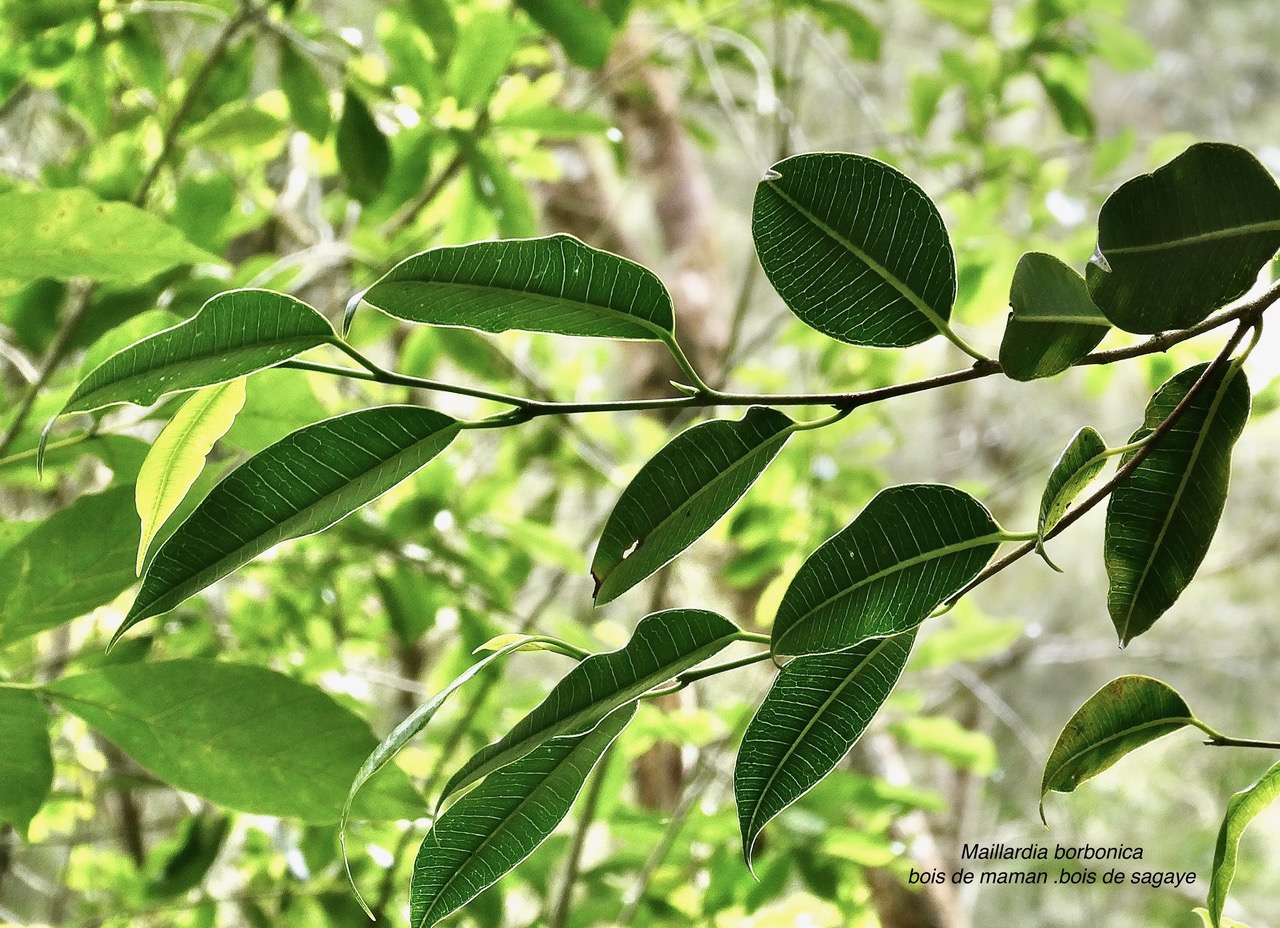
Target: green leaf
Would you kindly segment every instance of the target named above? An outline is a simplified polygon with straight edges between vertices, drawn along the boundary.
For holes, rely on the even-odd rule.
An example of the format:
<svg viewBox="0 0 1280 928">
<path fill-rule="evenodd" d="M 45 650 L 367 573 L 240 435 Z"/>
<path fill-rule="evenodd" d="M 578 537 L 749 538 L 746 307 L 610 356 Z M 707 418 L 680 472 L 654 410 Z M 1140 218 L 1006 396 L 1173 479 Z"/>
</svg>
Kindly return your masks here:
<svg viewBox="0 0 1280 928">
<path fill-rule="evenodd" d="M 319 345 L 336 341 L 336 336 L 328 322 L 310 306 L 286 295 L 265 290 L 243 289 L 222 293 L 209 300 L 195 317 L 117 352 L 89 373 L 76 388 L 59 415 L 122 403 L 148 407 L 165 394 L 223 383 L 278 364 Z"/>
<path fill-rule="evenodd" d="M 1073 436 L 1052 469 L 1042 496 L 1037 525 L 1037 532 L 1041 541 L 1059 522 L 1073 501 L 1105 467 L 1107 446 L 1097 431 L 1090 427 L 1083 427 Z"/>
<path fill-rule="evenodd" d="M 494 128 L 516 130 L 528 130 L 536 132 L 544 139 L 567 139 L 593 135 L 603 135 L 613 126 L 609 120 L 589 112 L 565 109 L 554 105 L 527 106 L 509 109 L 494 123 Z"/>
<path fill-rule="evenodd" d="M 38 524 L 17 543 L 0 554 L 0 646 L 77 618 L 111 601 L 137 581 L 132 562 L 136 551 L 138 526 L 132 485 L 123 485 L 95 495 L 82 497 Z"/>
<path fill-rule="evenodd" d="M 1000 348 L 999 359 L 1005 374 L 1014 380 L 1026 381 L 1055 375 L 1068 368 L 1092 351 L 1107 333 L 1109 325 L 1092 301 L 1084 278 L 1053 256 L 1041 253 L 1026 253 L 1019 259 L 1011 285 L 1010 300 L 1012 310 Z"/>
<path fill-rule="evenodd" d="M 1280 246 L 1280 188 L 1267 170 L 1246 150 L 1223 143 L 1197 143 L 1159 170 L 1128 181 L 1106 200 L 1099 215 L 1098 253 L 1088 271 L 1089 286 L 1095 303 L 1115 326 L 1130 332 L 1151 333 L 1187 327 L 1204 319 L 1211 311 L 1245 294 Z"/>
<path fill-rule="evenodd" d="M 187 659 L 111 666 L 46 685 L 42 690 L 63 708 L 80 717 L 163 781 L 229 808 L 258 814 L 292 817 L 318 823 L 338 821 L 350 782 L 377 741 L 366 723 L 323 691 L 277 672 L 260 667 L 207 660 Z M 393 768 L 369 793 L 361 814 L 375 819 L 419 816 L 422 802 L 403 774 Z"/>
<path fill-rule="evenodd" d="M 1108 502 L 1103 555 L 1110 583 L 1108 609 L 1123 646 L 1146 630 L 1172 605 L 1191 580 L 1207 552 L 1225 504 L 1229 484 L 1231 452 L 1249 417 L 1250 391 L 1243 371 L 1234 367 L 1219 371 L 1202 387 L 1175 424 L 1128 477 L 1119 483 Z M 1131 438 L 1132 442 L 1147 436 L 1169 416 L 1205 372 L 1208 365 L 1196 365 L 1166 381 L 1147 406 L 1144 424 Z"/>
<path fill-rule="evenodd" d="M 159 529 L 179 505 L 203 469 L 206 458 L 215 443 L 227 432 L 245 401 L 245 380 L 241 378 L 197 391 L 179 410 L 157 437 L 138 474 L 135 503 L 142 523 L 135 570 L 141 575 L 147 550 Z"/>
<path fill-rule="evenodd" d="M 482 104 L 489 96 L 497 79 L 506 72 L 519 40 L 519 32 L 508 11 L 495 9 L 477 8 L 459 31 L 446 74 L 446 84 L 453 91 L 459 110 L 469 110 Z"/>
<path fill-rule="evenodd" d="M 993 6 L 991 0 L 919 0 L 921 6 L 931 14 L 952 23 L 961 29 L 976 35 L 988 35 Z"/>
<path fill-rule="evenodd" d="M 404 5 L 404 10 L 413 22 L 427 36 L 435 50 L 437 58 L 441 65 L 446 65 L 451 57 L 457 40 L 458 28 L 448 0 L 408 0 Z"/>
<path fill-rule="evenodd" d="M 775 656 L 817 654 L 847 649 L 867 639 L 897 634 L 917 626 L 942 602 L 976 576 L 989 561 L 1005 535 L 981 503 L 955 487 L 929 484 L 900 485 L 881 491 L 850 524 L 823 544 L 805 561 L 784 594 L 773 624 L 772 649 Z"/>
<path fill-rule="evenodd" d="M 753 211 L 753 233 L 761 265 L 775 289 L 801 321 L 831 337 L 852 344 L 885 347 L 903 347 L 920 343 L 946 329 L 956 294 L 955 260 L 948 235 L 936 207 L 914 182 L 887 164 L 862 155 L 822 153 L 793 156 L 776 164 L 757 188 Z"/>
<path fill-rule="evenodd" d="M 606 522 L 591 565 L 597 606 L 612 601 L 666 564 L 711 528 L 746 492 L 779 451 L 796 426 L 785 414 L 763 407 L 753 407 L 738 421 L 716 420 L 695 425 L 680 434 L 648 461 L 625 489 Z"/>
<path fill-rule="evenodd" d="M 540 25 L 557 39 L 572 62 L 581 67 L 595 69 L 605 65 L 614 37 L 613 23 L 603 12 L 578 0 L 517 0 L 518 4 Z"/>
<path fill-rule="evenodd" d="M 614 710 L 638 699 L 641 695 L 719 652 L 741 634 L 737 626 L 715 613 L 696 609 L 674 609 L 647 615 L 637 627 L 630 641 L 622 649 L 589 657 L 568 673 L 551 691 L 544 701 L 513 727 L 504 737 L 480 750 L 446 783 L 439 803 L 492 772 L 514 762 L 549 740 L 585 732 Z"/>
<path fill-rule="evenodd" d="M 174 839 L 158 847 L 148 856 L 147 867 L 153 874 L 146 884 L 145 895 L 148 900 L 174 899 L 183 895 L 201 883 L 216 861 L 231 830 L 230 816 L 198 814 L 185 820 Z M 155 865 L 157 860 L 164 860 L 159 866 Z"/>
<path fill-rule="evenodd" d="M 888 730 L 902 742 L 918 750 L 938 755 L 956 768 L 968 770 L 981 777 L 990 776 L 998 767 L 998 754 L 994 742 L 985 734 L 965 728 L 953 719 L 944 716 L 914 715 L 897 720 Z"/>
<path fill-rule="evenodd" d="M 796 658 L 783 668 L 746 730 L 735 765 L 734 785 L 744 856 L 750 866 L 753 847 L 765 825 L 824 778 L 860 738 L 902 674 L 917 633 L 915 629 L 900 634 L 866 641 L 846 651 Z"/>
<path fill-rule="evenodd" d="M 24 282 L 47 278 L 63 280 L 84 276 L 105 283 L 140 284 L 173 267 L 205 262 L 219 262 L 218 258 L 190 243 L 180 232 L 149 213 L 123 202 L 104 202 L 86 189 L 75 188 L 55 190 L 13 191 L 0 195 L 0 278 Z"/>
<path fill-rule="evenodd" d="M 290 115 L 296 125 L 317 141 L 323 141 L 328 133 L 332 119 L 329 90 L 315 66 L 308 57 L 296 49 L 292 42 L 281 37 L 279 48 L 280 60 L 280 86 L 288 105 Z"/>
<path fill-rule="evenodd" d="M 1248 928 L 1246 924 L 1224 917 L 1220 917 L 1218 923 L 1214 924 L 1207 909 L 1200 907 L 1195 907 L 1192 911 L 1201 918 L 1204 928 Z"/>
<path fill-rule="evenodd" d="M 671 339 L 675 320 L 670 296 L 656 275 L 638 264 L 593 248 L 568 235 L 509 241 L 492 241 L 433 249 L 403 260 L 372 286 L 362 299 L 393 317 L 427 324 L 464 327 L 494 333 L 516 330 L 566 335 L 663 341 Z"/>
<path fill-rule="evenodd" d="M 876 61 L 880 59 L 881 32 L 863 13 L 843 0 L 801 0 L 799 5 L 811 12 L 815 18 L 829 30 L 838 30 L 844 33 L 848 40 L 848 55 L 855 60 Z"/>
<path fill-rule="evenodd" d="M 378 127 L 366 103 L 352 87 L 345 88 L 343 107 L 336 134 L 335 144 L 338 163 L 348 192 L 351 197 L 365 204 L 371 203 L 380 193 L 390 172 L 391 164 L 391 152 L 388 140 Z"/>
<path fill-rule="evenodd" d="M 346 832 L 348 820 L 355 800 L 365 784 L 387 766 L 400 750 L 426 727 L 450 696 L 491 663 L 511 652 L 542 647 L 551 650 L 559 650 L 554 639 L 537 636 L 520 635 L 492 649 L 494 653 L 489 654 L 454 679 L 451 683 L 412 712 L 370 753 L 351 782 L 339 821 L 339 837 L 345 860 L 346 856 Z M 356 888 L 356 895 L 368 915 L 373 916 Z"/>
<path fill-rule="evenodd" d="M 1267 770 L 1257 782 L 1232 796 L 1218 834 L 1208 894 L 1207 905 L 1212 921 L 1213 928 L 1222 928 L 1222 912 L 1236 869 L 1239 842 L 1245 829 L 1254 818 L 1271 805 L 1280 794 L 1280 762 Z"/>
<path fill-rule="evenodd" d="M 1156 739 L 1197 721 L 1182 697 L 1164 682 L 1147 676 L 1129 675 L 1116 678 L 1104 686 L 1080 707 L 1064 727 L 1046 763 L 1041 786 L 1040 815 L 1044 821 L 1043 801 L 1050 791 L 1072 792 L 1083 782 L 1106 770 L 1130 752 Z"/>
<path fill-rule="evenodd" d="M 538 847 L 565 817 L 593 767 L 636 712 L 634 704 L 616 710 L 591 731 L 549 741 L 515 763 L 499 771 L 458 802 L 435 825 L 424 840 L 415 861 L 410 886 L 410 923 L 413 928 L 428 928 L 462 907 L 516 866 Z"/>
<path fill-rule="evenodd" d="M 407 406 L 382 406 L 342 415 L 300 429 L 255 455 L 221 481 L 158 550 L 147 567 L 139 594 L 113 640 L 142 619 L 164 613 L 282 541 L 319 532 L 382 495 L 432 459 L 449 444 L 460 428 L 459 422 L 434 410 Z"/>
<path fill-rule="evenodd" d="M 38 697 L 33 692 L 0 687 L 0 783 L 4 784 L 0 792 L 0 824 L 8 823 L 25 838 L 30 823 L 45 801 L 51 789 L 54 771 L 48 731 L 48 715 Z"/>
</svg>

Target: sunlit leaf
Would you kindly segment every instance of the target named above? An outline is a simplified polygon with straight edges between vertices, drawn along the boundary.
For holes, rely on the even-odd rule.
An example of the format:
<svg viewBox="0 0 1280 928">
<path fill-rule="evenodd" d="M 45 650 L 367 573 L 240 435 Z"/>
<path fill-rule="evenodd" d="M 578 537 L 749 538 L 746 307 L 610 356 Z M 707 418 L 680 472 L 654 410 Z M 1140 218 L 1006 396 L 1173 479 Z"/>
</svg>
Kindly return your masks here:
<svg viewBox="0 0 1280 928">
<path fill-rule="evenodd" d="M 362 410 L 319 422 L 293 433 L 254 456 L 219 482 L 157 551 L 147 567 L 140 592 L 113 640 L 142 619 L 165 612 L 282 541 L 319 532 L 375 499 L 424 465 L 448 445 L 460 428 L 458 421 L 433 410 L 407 406 L 384 406 Z"/>
<path fill-rule="evenodd" d="M 1229 481 L 1231 451 L 1249 417 L 1250 391 L 1242 369 L 1221 369 L 1200 389 L 1175 424 L 1138 466 L 1112 493 L 1107 510 L 1104 555 L 1109 581 L 1108 608 L 1122 645 L 1146 631 L 1173 604 L 1191 580 L 1207 552 L 1225 504 Z M 1133 434 L 1131 442 L 1143 438 L 1166 420 L 1205 372 L 1207 365 L 1196 365 L 1166 382 L 1148 404 L 1143 427 Z"/>
<path fill-rule="evenodd" d="M 796 424 L 780 411 L 752 406 L 740 421 L 718 420 L 697 424 L 677 436 L 644 465 L 620 496 L 603 529 L 590 569 L 596 584 L 597 606 L 611 601 L 659 569 L 705 533 L 741 498 L 780 450 Z"/>
<path fill-rule="evenodd" d="M 745 859 L 750 863 L 754 843 L 765 825 L 827 775 L 862 735 L 900 677 L 916 637 L 915 629 L 898 635 L 866 641 L 849 650 L 797 658 L 784 666 L 746 731 L 735 763 L 734 788 Z"/>
<path fill-rule="evenodd" d="M 1010 299 L 1012 314 L 1007 323 L 999 354 L 1003 372 L 1012 379 L 1022 381 L 1052 376 L 1070 367 L 1091 351 L 1107 333 L 1109 325 L 1094 305 L 1083 277 L 1053 256 L 1040 253 L 1027 253 L 1020 258 L 1011 284 Z"/>
<path fill-rule="evenodd" d="M 1209 886 L 1207 906 L 1214 928 L 1223 928 L 1222 912 L 1236 869 L 1239 842 L 1244 831 L 1252 820 L 1271 805 L 1280 794 L 1280 762 L 1267 770 L 1257 782 L 1232 796 L 1218 834 Z"/>
<path fill-rule="evenodd" d="M 666 341 L 672 335 L 674 320 L 671 298 L 656 275 L 636 263 L 590 247 L 567 234 L 535 239 L 485 242 L 432 249 L 406 259 L 385 275 L 364 295 L 364 301 L 390 315 L 415 322 L 470 328 L 493 333 L 516 330 L 566 335 Z"/>
<path fill-rule="evenodd" d="M 1150 333 L 1187 327 L 1205 318 L 1212 310 L 1245 294 L 1280 246 L 1280 186 L 1250 152 L 1224 143 L 1197 143 L 1157 171 L 1127 181 L 1106 200 L 1099 215 L 1098 250 L 1101 256 L 1088 270 L 1089 288 L 1096 304 L 1113 324 L 1129 332 Z"/>
<path fill-rule="evenodd" d="M 9 823 L 19 835 L 25 836 L 31 820 L 43 805 L 51 789 L 54 771 L 48 729 L 49 717 L 39 699 L 33 692 L 0 687 L 0 784 L 0 824 Z"/>
<path fill-rule="evenodd" d="M 1042 780 L 1040 812 L 1044 820 L 1043 801 L 1050 791 L 1072 792 L 1083 782 L 1106 770 L 1130 752 L 1158 738 L 1195 722 L 1194 716 L 1182 697 L 1164 682 L 1146 676 L 1132 675 L 1118 678 L 1105 685 L 1079 708 L 1063 729 L 1046 763 Z"/>
<path fill-rule="evenodd" d="M 414 864 L 410 887 L 410 925 L 414 928 L 429 928 L 464 905 L 520 863 L 547 838 L 566 815 L 591 770 L 636 712 L 634 704 L 619 708 L 588 732 L 553 739 L 486 779 L 481 785 L 458 801 L 435 825 L 424 839 Z"/>
<path fill-rule="evenodd" d="M 603 11 L 580 0 L 517 0 L 518 5 L 559 41 L 571 62 L 585 68 L 601 68 L 605 63 L 614 38 L 613 25 Z"/>
<path fill-rule="evenodd" d="M 936 207 L 914 182 L 882 161 L 855 154 L 820 153 L 799 155 L 778 162 L 757 189 L 753 211 L 753 233 L 761 264 L 775 289 L 801 321 L 833 338 L 853 344 L 886 347 L 915 345 L 941 332 L 947 324 L 956 296 L 955 260 L 949 238 Z"/>
<path fill-rule="evenodd" d="M 843 650 L 868 639 L 907 631 L 922 622 L 932 610 L 979 573 L 997 549 L 1004 535 L 984 506 L 959 489 L 941 485 L 917 484 L 892 487 L 879 493 L 849 525 L 818 548 L 802 565 L 783 597 L 773 624 L 772 648 L 775 655 L 801 655 Z"/>
<path fill-rule="evenodd" d="M 545 700 L 497 741 L 480 750 L 445 785 L 440 802 L 491 773 L 519 759 L 551 739 L 578 734 L 590 728 L 614 710 L 633 701 L 651 689 L 712 656 L 741 636 L 737 626 L 713 612 L 695 609 L 673 609 L 648 615 L 639 623 L 630 641 L 622 649 L 589 657 L 572 670 L 553 688 Z"/>
<path fill-rule="evenodd" d="M 42 691 L 65 709 L 83 719 L 163 781 L 230 808 L 260 814 L 300 818 L 310 822 L 337 822 L 352 779 L 377 741 L 366 723 L 322 691 L 272 670 L 254 666 L 206 660 L 189 659 L 117 665 L 50 683 Z M 371 818 L 415 817 L 421 811 L 420 799 L 403 774 L 393 768 L 368 790 L 358 814 Z"/>
<path fill-rule="evenodd" d="M 217 262 L 219 258 L 190 243 L 180 232 L 153 215 L 126 203 L 103 201 L 86 189 L 72 188 L 52 190 L 10 191 L 0 196 L 0 278 L 23 282 L 47 278 L 63 280 L 84 276 L 98 281 L 125 284 L 140 284 L 176 266 L 205 262 Z"/>
<path fill-rule="evenodd" d="M 197 391 L 179 410 L 157 437 L 138 475 L 136 487 L 136 505 L 141 521 L 141 532 L 135 570 L 141 574 L 147 551 L 157 532 L 178 506 L 202 470 L 207 456 L 213 446 L 228 430 L 245 401 L 245 382 L 242 378 Z"/>
<path fill-rule="evenodd" d="M 229 381 L 253 372 L 277 365 L 308 349 L 336 340 L 331 325 L 311 307 L 289 296 L 265 290 L 247 289 L 224 292 L 209 300 L 195 317 L 117 352 L 91 371 L 75 389 L 60 414 L 92 410 L 121 402 L 148 407 L 163 395 Z"/>
</svg>

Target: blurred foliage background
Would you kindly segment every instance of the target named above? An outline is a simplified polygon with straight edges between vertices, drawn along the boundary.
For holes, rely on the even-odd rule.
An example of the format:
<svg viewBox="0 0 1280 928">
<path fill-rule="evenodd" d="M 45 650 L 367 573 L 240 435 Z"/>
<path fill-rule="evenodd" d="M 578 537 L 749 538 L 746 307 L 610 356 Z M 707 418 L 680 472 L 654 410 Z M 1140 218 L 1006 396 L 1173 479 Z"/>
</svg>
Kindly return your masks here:
<svg viewBox="0 0 1280 928">
<path fill-rule="evenodd" d="M 619 646 L 642 614 L 664 606 L 707 606 L 759 631 L 801 560 L 889 483 L 951 481 L 977 494 L 1007 526 L 1031 524 L 1048 468 L 1077 426 L 1091 423 L 1117 444 L 1135 427 L 1149 391 L 1211 345 L 1029 384 L 989 379 L 858 411 L 837 427 L 798 435 L 736 510 L 674 566 L 607 607 L 592 611 L 587 563 L 600 525 L 629 476 L 687 420 L 631 414 L 534 421 L 511 433 L 473 432 L 395 492 L 320 536 L 289 543 L 173 612 L 104 658 L 103 647 L 128 602 L 137 521 L 128 487 L 169 406 L 112 413 L 91 434 L 59 429 L 41 482 L 31 449 L 79 376 L 113 350 L 189 316 L 214 292 L 249 284 L 295 293 L 338 321 L 349 298 L 403 256 L 436 245 L 564 230 L 655 268 L 675 295 L 681 336 L 702 369 L 742 390 L 861 390 L 965 364 L 947 343 L 893 353 L 838 345 L 794 322 L 759 272 L 750 242 L 750 197 L 769 164 L 796 151 L 839 150 L 873 154 L 909 173 L 938 201 L 958 249 L 960 292 L 955 317 L 967 339 L 995 353 L 1016 258 L 1038 248 L 1081 267 L 1092 251 L 1097 206 L 1123 179 L 1164 162 L 1196 138 L 1238 142 L 1280 171 L 1274 132 L 1280 117 L 1280 8 L 1268 1 L 1094 0 L 599 0 L 414 0 L 388 5 L 326 0 L 239 4 L 210 0 L 7 0 L 0 30 L 0 189 L 80 187 L 145 206 L 224 262 L 175 270 L 138 284 L 0 280 L 0 676 L 33 683 L 114 661 L 202 656 L 266 665 L 324 687 L 384 732 L 473 661 L 472 649 L 500 632 L 536 629 L 594 648 Z M 1154 673 L 1178 688 L 1207 720 L 1240 736 L 1277 737 L 1266 686 L 1280 643 L 1269 623 L 1278 550 L 1277 334 L 1271 332 L 1250 361 L 1257 421 L 1239 444 L 1228 512 L 1200 577 L 1157 630 L 1120 653 L 1106 615 L 1099 512 L 1051 544 L 1065 578 L 1030 558 L 927 627 L 904 683 L 843 767 L 771 826 L 760 846 L 755 881 L 741 862 L 730 782 L 735 745 L 768 680 L 758 667 L 644 707 L 558 834 L 451 923 L 482 926 L 960 926 L 1195 925 L 1225 799 L 1265 769 L 1266 757 L 1204 749 L 1186 732 L 1159 743 L 1068 798 L 1051 798 L 1047 833 L 1035 813 L 1041 767 L 1060 726 L 1096 687 L 1119 673 Z M 330 827 L 231 813 L 161 784 L 70 715 L 54 715 L 56 787 L 23 839 L 9 827 L 0 836 L 0 920 L 17 924 L 178 926 L 362 924 Z M 672 371 L 641 346 L 403 326 L 371 312 L 357 319 L 352 338 L 370 357 L 408 373 L 565 400 L 663 394 Z M 1144 848 L 1143 869 L 1199 872 L 1191 888 L 906 886 L 909 868 L 955 869 L 963 843 L 1128 845 Z M 371 401 L 430 402 L 456 415 L 487 411 L 465 399 L 269 370 L 250 377 L 247 404 L 197 484 L 188 507 L 228 468 L 295 428 Z M 553 654 L 523 654 L 464 693 L 400 760 L 430 796 L 441 775 L 537 703 L 564 668 Z M 403 922 L 409 869 L 424 822 L 358 826 L 351 847 L 355 878 L 380 915 Z M 1236 916 L 1256 928 L 1280 924 L 1279 820 L 1272 813 L 1249 831 L 1233 895 Z M 48 598 L 93 576 L 53 628 L 22 628 L 19 582 Z M 3 553 L 38 526 L 48 559 L 33 582 Z"/>
</svg>

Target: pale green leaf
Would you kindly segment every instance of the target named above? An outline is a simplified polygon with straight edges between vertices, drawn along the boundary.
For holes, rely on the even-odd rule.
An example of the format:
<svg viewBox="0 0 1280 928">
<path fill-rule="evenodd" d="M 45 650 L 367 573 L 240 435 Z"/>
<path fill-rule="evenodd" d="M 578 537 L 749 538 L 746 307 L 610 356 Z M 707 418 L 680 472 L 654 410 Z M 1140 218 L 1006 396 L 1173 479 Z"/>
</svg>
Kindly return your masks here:
<svg viewBox="0 0 1280 928">
<path fill-rule="evenodd" d="M 1072 438 L 1053 467 L 1042 495 L 1037 525 L 1037 532 L 1041 541 L 1057 524 L 1065 514 L 1073 501 L 1103 469 L 1106 463 L 1107 446 L 1097 431 L 1087 426 L 1078 431 Z"/>
<path fill-rule="evenodd" d="M 1245 829 L 1254 818 L 1271 805 L 1280 794 L 1280 762 L 1267 770 L 1257 782 L 1232 796 L 1218 834 L 1209 886 L 1207 905 L 1214 928 L 1223 928 L 1222 912 L 1236 869 L 1239 842 Z"/>
<path fill-rule="evenodd" d="M 157 437 L 140 470 L 136 485 L 136 507 L 141 520 L 141 532 L 135 570 L 141 574 L 148 548 L 159 529 L 178 506 L 199 475 L 214 444 L 227 432 L 245 401 L 245 380 L 241 378 L 198 391 L 188 399 Z"/>
</svg>

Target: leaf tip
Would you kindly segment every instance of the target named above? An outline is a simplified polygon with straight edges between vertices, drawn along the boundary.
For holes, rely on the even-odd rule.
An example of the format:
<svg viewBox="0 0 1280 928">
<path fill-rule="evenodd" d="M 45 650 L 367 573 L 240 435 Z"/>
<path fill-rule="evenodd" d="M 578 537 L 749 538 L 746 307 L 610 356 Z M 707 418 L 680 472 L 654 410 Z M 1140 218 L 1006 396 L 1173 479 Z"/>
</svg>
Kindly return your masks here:
<svg viewBox="0 0 1280 928">
<path fill-rule="evenodd" d="M 341 336 L 346 337 L 350 330 L 355 312 L 362 301 L 369 288 L 365 288 L 352 296 L 347 302 L 344 312 L 341 325 Z"/>
<path fill-rule="evenodd" d="M 770 182 L 781 180 L 783 175 L 774 168 L 772 167 L 767 169 L 761 179 L 761 183 Z"/>
<path fill-rule="evenodd" d="M 42 479 L 44 458 L 49 435 L 58 417 L 56 414 L 48 420 L 42 429 L 38 443 L 36 461 L 38 479 Z"/>
</svg>

